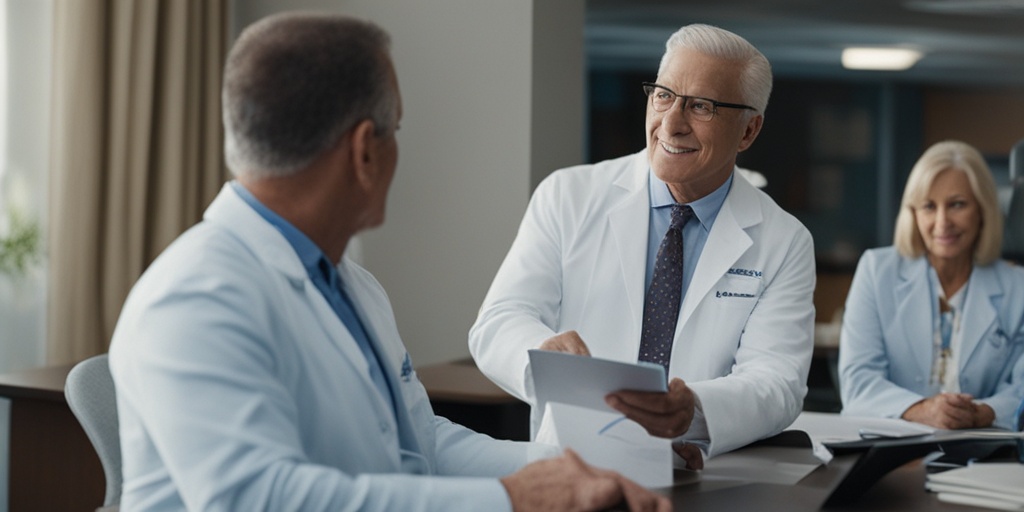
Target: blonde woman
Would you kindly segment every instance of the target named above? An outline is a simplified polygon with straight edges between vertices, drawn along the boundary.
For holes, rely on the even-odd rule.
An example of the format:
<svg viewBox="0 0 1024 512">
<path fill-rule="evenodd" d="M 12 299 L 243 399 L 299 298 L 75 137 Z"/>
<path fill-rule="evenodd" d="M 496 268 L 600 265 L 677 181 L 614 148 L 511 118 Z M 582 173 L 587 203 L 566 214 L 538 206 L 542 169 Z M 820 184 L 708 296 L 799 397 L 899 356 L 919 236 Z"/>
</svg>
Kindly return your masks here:
<svg viewBox="0 0 1024 512">
<path fill-rule="evenodd" d="M 945 141 L 928 148 L 911 170 L 897 219 L 894 246 L 866 251 L 858 265 L 847 301 L 841 336 L 839 364 L 843 414 L 900 418 L 946 429 L 991 427 L 1016 428 L 1014 413 L 1024 394 L 1024 270 L 1000 260 L 1003 224 L 992 174 L 978 151 L 964 142 Z"/>
</svg>

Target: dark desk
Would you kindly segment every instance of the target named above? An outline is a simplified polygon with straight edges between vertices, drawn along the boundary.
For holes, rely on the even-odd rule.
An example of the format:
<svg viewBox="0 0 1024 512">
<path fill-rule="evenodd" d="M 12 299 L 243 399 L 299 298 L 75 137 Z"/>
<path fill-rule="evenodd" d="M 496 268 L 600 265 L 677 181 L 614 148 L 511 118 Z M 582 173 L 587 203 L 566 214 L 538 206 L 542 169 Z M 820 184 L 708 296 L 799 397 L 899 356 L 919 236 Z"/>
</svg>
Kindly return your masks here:
<svg viewBox="0 0 1024 512">
<path fill-rule="evenodd" d="M 900 467 L 893 471 L 869 489 L 854 506 L 835 509 L 837 510 L 851 509 L 890 512 L 943 511 L 955 512 L 991 510 L 983 508 L 952 504 L 939 501 L 936 494 L 925 491 L 924 486 L 926 478 L 925 469 L 921 461 L 917 460 Z"/>
<path fill-rule="evenodd" d="M 17 372 L 0 375 L 0 396 L 11 400 L 10 426 L 9 493 L 8 507 L 11 512 L 32 511 L 91 511 L 102 505 L 105 491 L 105 481 L 101 464 L 93 447 L 65 401 L 63 390 L 66 376 L 73 365 L 66 365 Z"/>
<path fill-rule="evenodd" d="M 857 460 L 858 455 L 847 455 L 836 458 L 827 465 L 820 467 L 795 485 L 791 486 L 758 483 L 740 484 L 729 482 L 701 482 L 672 488 L 670 495 L 676 510 L 699 511 L 727 511 L 754 510 L 764 512 L 796 512 L 826 510 L 844 511 L 901 512 L 935 511 L 964 512 L 988 510 L 979 508 L 940 502 L 935 494 L 924 490 L 925 470 L 920 460 L 914 461 L 891 472 L 869 489 L 860 499 L 850 503 L 828 508 L 821 508 L 824 502 Z"/>
<path fill-rule="evenodd" d="M 435 413 L 457 423 L 499 439 L 529 440 L 529 406 L 503 390 L 481 373 L 470 358 L 451 362 L 425 366 L 417 369 L 417 374 L 426 389 Z"/>
<path fill-rule="evenodd" d="M 924 490 L 925 470 L 920 461 L 914 461 L 891 472 L 873 486 L 856 502 L 826 509 L 821 507 L 857 461 L 858 454 L 834 458 L 827 466 L 821 466 L 794 486 L 769 484 L 705 481 L 673 487 L 669 492 L 677 510 L 698 511 L 728 511 L 737 510 L 793 512 L 828 510 L 898 511 L 902 512 L 935 511 L 964 512 L 983 509 L 939 502 L 936 495 Z M 505 392 L 482 374 L 470 359 L 417 368 L 417 374 L 427 390 L 436 413 L 497 438 L 528 439 L 528 406 Z"/>
</svg>

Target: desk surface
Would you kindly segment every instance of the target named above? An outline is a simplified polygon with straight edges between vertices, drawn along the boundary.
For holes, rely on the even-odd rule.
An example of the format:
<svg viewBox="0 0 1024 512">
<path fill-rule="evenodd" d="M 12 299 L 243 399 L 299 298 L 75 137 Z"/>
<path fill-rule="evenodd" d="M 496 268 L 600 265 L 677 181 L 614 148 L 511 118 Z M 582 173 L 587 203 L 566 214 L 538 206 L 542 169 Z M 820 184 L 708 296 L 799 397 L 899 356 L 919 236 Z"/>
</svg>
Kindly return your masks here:
<svg viewBox="0 0 1024 512">
<path fill-rule="evenodd" d="M 847 474 L 858 458 L 855 454 L 835 458 L 830 464 L 820 467 L 794 486 L 752 483 L 702 481 L 693 484 L 674 487 L 669 492 L 677 510 L 708 511 L 746 510 L 797 512 L 819 510 L 831 492 Z M 926 473 L 921 461 L 917 460 L 897 468 L 871 487 L 856 502 L 827 510 L 899 511 L 904 512 L 929 511 L 964 512 L 986 510 L 977 508 L 940 502 L 935 494 L 924 491 Z M 472 362 L 458 361 L 423 367 L 416 371 L 433 398 L 484 404 L 518 402 L 482 375 Z M 0 375 L 0 396 L 60 403 L 65 408 L 63 391 L 65 378 L 73 365 L 65 365 Z M 91 486 L 101 502 L 102 496 L 102 476 L 97 459 L 91 468 L 100 480 Z M 80 444 L 92 450 L 79 427 Z M 83 471 L 77 470 L 76 478 L 82 481 Z M 38 427 L 32 427 L 27 432 L 39 432 Z M 53 466 L 47 466 L 46 474 L 52 473 Z M 65 412 L 72 423 L 75 419 Z M 54 443 L 52 437 L 46 444 Z"/>
<path fill-rule="evenodd" d="M 952 504 L 939 501 L 937 494 L 926 491 L 924 487 L 926 476 L 926 472 L 921 460 L 916 460 L 892 471 L 868 490 L 857 503 L 850 507 L 851 509 L 887 512 L 942 511 L 957 512 L 991 510 L 976 507 Z"/>
<path fill-rule="evenodd" d="M 445 363 L 425 366 L 415 370 L 432 401 L 447 401 L 468 404 L 510 404 L 519 402 L 519 400 L 507 393 L 482 374 L 471 359 L 466 359 Z"/>
<path fill-rule="evenodd" d="M 64 395 L 65 378 L 74 365 L 62 365 L 14 372 L 0 375 L 0 396 L 11 399 L 8 486 L 8 508 L 13 511 L 30 510 L 93 511 L 104 502 L 105 483 L 101 463 L 91 443 L 67 405 Z"/>
<path fill-rule="evenodd" d="M 920 460 L 913 461 L 891 472 L 870 488 L 857 501 L 827 508 L 822 508 L 823 503 L 856 462 L 858 455 L 845 455 L 834 459 L 828 465 L 820 467 L 796 484 L 791 486 L 759 483 L 745 483 L 714 481 L 705 481 L 671 488 L 670 495 L 675 509 L 691 511 L 712 511 L 755 510 L 763 512 L 795 512 L 825 510 L 848 510 L 882 512 L 916 512 L 920 511 L 959 512 L 981 511 L 986 509 L 945 503 L 938 500 L 937 495 L 924 490 L 926 474 L 924 466 Z"/>
<path fill-rule="evenodd" d="M 65 402 L 64 391 L 64 386 L 67 375 L 74 365 L 69 364 L 19 371 L 0 375 L 0 396 L 12 398 L 25 398 L 61 402 Z"/>
</svg>

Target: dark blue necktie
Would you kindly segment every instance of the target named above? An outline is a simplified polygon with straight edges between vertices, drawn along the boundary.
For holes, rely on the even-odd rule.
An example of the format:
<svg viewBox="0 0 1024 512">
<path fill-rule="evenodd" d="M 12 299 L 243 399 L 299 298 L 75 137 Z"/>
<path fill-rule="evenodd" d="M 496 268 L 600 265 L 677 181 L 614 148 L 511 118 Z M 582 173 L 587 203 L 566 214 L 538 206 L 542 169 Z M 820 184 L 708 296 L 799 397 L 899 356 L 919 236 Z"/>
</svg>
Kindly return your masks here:
<svg viewBox="0 0 1024 512">
<path fill-rule="evenodd" d="M 683 275 L 683 243 L 682 228 L 693 215 L 692 209 L 685 205 L 674 205 L 672 211 L 671 224 L 662 241 L 657 254 L 651 283 L 645 298 L 643 322 L 639 355 L 639 360 L 651 362 L 663 365 L 668 373 L 673 340 L 681 303 Z"/>
</svg>

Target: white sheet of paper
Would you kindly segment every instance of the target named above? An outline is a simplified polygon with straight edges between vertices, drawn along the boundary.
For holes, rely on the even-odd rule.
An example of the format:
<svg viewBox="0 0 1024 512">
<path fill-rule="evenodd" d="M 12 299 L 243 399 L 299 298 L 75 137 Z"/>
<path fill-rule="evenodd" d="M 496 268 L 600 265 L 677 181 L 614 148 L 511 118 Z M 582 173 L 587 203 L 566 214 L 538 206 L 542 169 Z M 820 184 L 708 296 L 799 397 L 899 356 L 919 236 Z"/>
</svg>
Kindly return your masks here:
<svg viewBox="0 0 1024 512">
<path fill-rule="evenodd" d="M 901 419 L 849 416 L 832 413 L 802 412 L 794 423 L 788 429 L 804 430 L 816 442 L 831 442 L 854 441 L 861 439 L 861 434 L 871 434 L 896 438 L 935 433 L 937 429 L 923 424 L 906 421 Z"/>
<path fill-rule="evenodd" d="M 926 425 L 898 419 L 851 416 L 843 416 L 837 413 L 805 412 L 801 413 L 792 425 L 786 429 L 801 430 L 807 433 L 812 441 L 815 453 L 823 462 L 828 463 L 832 457 L 831 451 L 822 444 L 824 443 L 855 441 L 862 439 L 862 435 L 877 435 L 897 438 L 935 433 L 936 429 Z"/>
<path fill-rule="evenodd" d="M 529 356 L 534 388 L 538 403 L 555 402 L 614 412 L 603 400 L 607 394 L 624 389 L 646 391 L 667 391 L 667 384 L 664 369 L 661 365 L 646 362 L 630 363 L 543 350 L 529 350 Z"/>
<path fill-rule="evenodd" d="M 1024 507 L 1024 491 L 1020 488 L 1024 480 L 1024 464 L 1014 463 L 973 463 L 968 466 L 937 473 L 927 475 L 927 484 L 935 483 L 958 487 L 964 490 L 974 489 L 989 492 L 993 497 L 999 496 L 1003 499 L 1017 499 Z"/>
<path fill-rule="evenodd" d="M 616 471 L 641 485 L 651 488 L 673 486 L 673 477 L 671 439 L 652 437 L 638 424 L 617 413 L 549 401 L 546 406 L 545 415 L 550 420 L 557 443 L 564 448 L 570 448 L 577 452 L 586 462 L 594 466 Z"/>
</svg>

